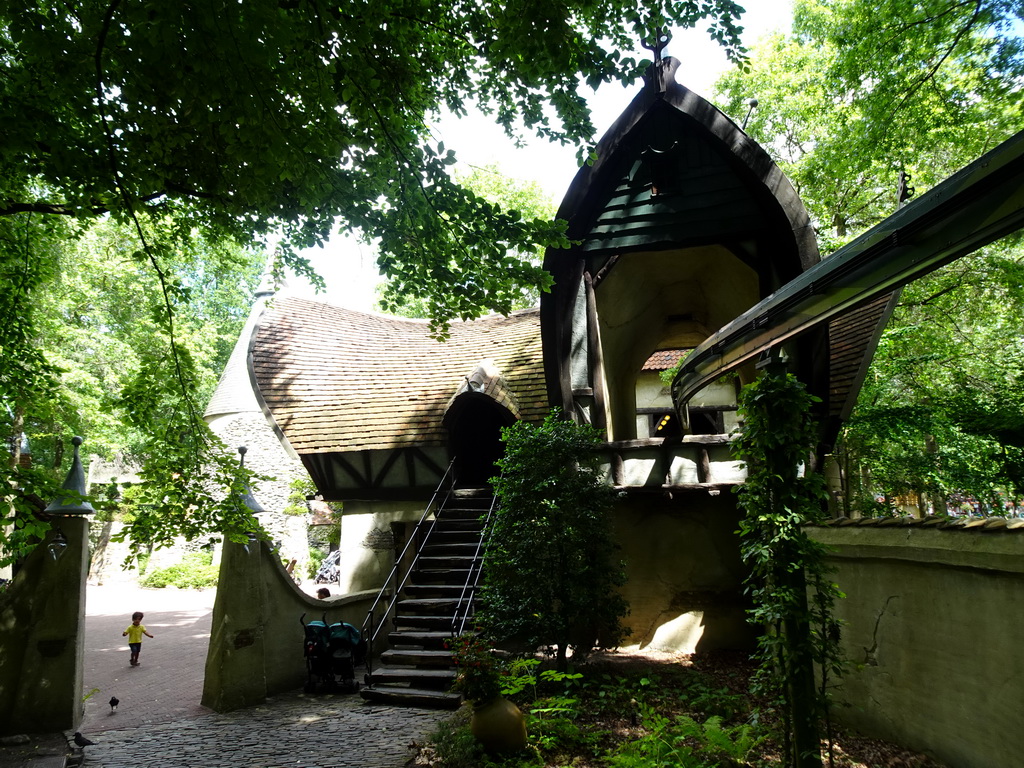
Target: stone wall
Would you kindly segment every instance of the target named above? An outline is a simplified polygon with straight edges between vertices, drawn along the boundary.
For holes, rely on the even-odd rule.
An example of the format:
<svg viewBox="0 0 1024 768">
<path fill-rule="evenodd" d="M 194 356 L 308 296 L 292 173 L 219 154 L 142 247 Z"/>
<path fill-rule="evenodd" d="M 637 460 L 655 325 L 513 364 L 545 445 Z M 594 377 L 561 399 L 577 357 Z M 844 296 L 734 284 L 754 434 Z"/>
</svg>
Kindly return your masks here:
<svg viewBox="0 0 1024 768">
<path fill-rule="evenodd" d="M 259 517 L 261 523 L 270 535 L 272 541 L 281 541 L 281 557 L 287 560 L 297 559 L 297 571 L 304 573 L 309 559 L 306 515 L 289 515 L 282 512 L 288 504 L 291 481 L 297 478 L 308 478 L 306 471 L 299 460 L 288 453 L 262 413 L 257 410 L 216 416 L 207 420 L 211 428 L 231 449 L 246 446 L 245 467 L 271 479 L 258 482 L 252 489 L 253 496 L 267 512 Z"/>
<path fill-rule="evenodd" d="M 56 518 L 45 540 L 28 555 L 9 588 L 0 598 L 0 736 L 24 733 L 50 733 L 61 730 L 74 731 L 82 719 L 85 583 L 88 560 L 87 518 L 83 517 Z M 58 529 L 66 536 L 67 546 L 58 560 L 51 556 L 48 547 Z"/>
<path fill-rule="evenodd" d="M 202 704 L 220 713 L 261 703 L 269 696 L 303 687 L 308 678 L 303 651 L 304 632 L 301 621 L 326 619 L 327 623 L 346 622 L 360 628 L 377 593 L 373 590 L 319 600 L 300 591 L 285 571 L 279 557 L 266 543 L 254 542 L 248 545 L 227 542 L 224 546 L 206 666 Z M 357 679 L 362 679 L 363 670 L 357 669 Z"/>
<path fill-rule="evenodd" d="M 626 565 L 628 581 L 621 590 L 631 606 L 624 623 L 633 631 L 626 641 L 627 645 L 684 653 L 751 647 L 753 634 L 745 619 L 745 610 L 741 595 L 745 570 L 740 560 L 737 531 L 739 513 L 732 493 L 714 495 L 701 491 L 692 491 L 673 499 L 659 494 L 635 495 L 620 498 L 613 511 L 613 525 Z"/>
<path fill-rule="evenodd" d="M 1024 673 L 1024 610 L 1024 521 L 979 520 L 947 524 L 935 519 L 919 521 L 889 519 L 811 528 L 811 536 L 835 549 L 829 560 L 837 567 L 836 581 L 847 597 L 838 603 L 836 615 L 843 621 L 841 648 L 850 665 L 834 694 L 836 718 L 867 734 L 883 737 L 934 756 L 951 768 L 987 768 L 1022 764 L 1024 732 L 1020 727 Z"/>
<path fill-rule="evenodd" d="M 128 541 L 120 542 L 113 541 L 112 537 L 124 529 L 124 523 L 113 521 L 100 521 L 92 519 L 89 533 L 91 557 L 88 579 L 89 583 L 99 586 L 114 583 L 132 583 L 137 581 L 139 574 L 137 565 L 128 571 L 123 566 L 130 553 L 130 545 Z"/>
</svg>

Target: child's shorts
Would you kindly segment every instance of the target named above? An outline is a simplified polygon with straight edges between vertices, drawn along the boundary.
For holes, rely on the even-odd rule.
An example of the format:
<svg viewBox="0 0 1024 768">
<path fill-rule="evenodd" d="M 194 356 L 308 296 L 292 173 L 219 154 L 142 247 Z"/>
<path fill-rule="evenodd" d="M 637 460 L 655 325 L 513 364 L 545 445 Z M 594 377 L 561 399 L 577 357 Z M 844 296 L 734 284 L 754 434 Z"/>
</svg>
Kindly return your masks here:
<svg viewBox="0 0 1024 768">
<path fill-rule="evenodd" d="M 136 643 L 129 643 L 130 650 L 134 654 L 140 654 L 142 642 Z"/>
</svg>

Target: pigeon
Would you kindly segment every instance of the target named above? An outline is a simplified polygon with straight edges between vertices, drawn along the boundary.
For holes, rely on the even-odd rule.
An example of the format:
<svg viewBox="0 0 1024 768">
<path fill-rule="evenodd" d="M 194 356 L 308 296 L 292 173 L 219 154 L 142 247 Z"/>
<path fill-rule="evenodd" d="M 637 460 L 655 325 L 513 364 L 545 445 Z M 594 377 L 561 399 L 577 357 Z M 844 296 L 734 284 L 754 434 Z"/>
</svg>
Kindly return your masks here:
<svg viewBox="0 0 1024 768">
<path fill-rule="evenodd" d="M 110 698 L 109 703 L 111 710 L 111 714 L 116 713 L 119 702 L 115 695 Z"/>
<path fill-rule="evenodd" d="M 80 732 L 75 732 L 73 740 L 76 745 L 83 748 L 87 746 L 94 745 L 95 743 L 82 735 Z"/>
</svg>

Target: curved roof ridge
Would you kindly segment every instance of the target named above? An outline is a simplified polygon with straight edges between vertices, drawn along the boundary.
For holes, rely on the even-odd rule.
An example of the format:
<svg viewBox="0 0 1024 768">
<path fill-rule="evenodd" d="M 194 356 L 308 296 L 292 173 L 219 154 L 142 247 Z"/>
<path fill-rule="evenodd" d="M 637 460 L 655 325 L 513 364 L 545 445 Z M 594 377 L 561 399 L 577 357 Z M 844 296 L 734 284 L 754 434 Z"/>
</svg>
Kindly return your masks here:
<svg viewBox="0 0 1024 768">
<path fill-rule="evenodd" d="M 671 107 L 711 138 L 729 155 L 739 168 L 744 169 L 760 182 L 765 193 L 774 198 L 782 215 L 787 218 L 798 250 L 803 270 L 820 260 L 815 234 L 808 215 L 794 187 L 765 150 L 730 118 L 705 98 L 676 81 L 675 74 L 680 65 L 678 60 L 668 57 L 650 66 L 644 76 L 644 86 L 601 138 L 595 149 L 596 160 L 578 171 L 560 205 L 557 216 L 568 221 L 570 239 L 582 239 L 593 224 L 595 198 L 607 192 L 610 183 L 621 171 L 617 164 L 630 136 L 643 120 L 664 104 Z M 558 258 L 559 252 L 549 251 L 544 261 L 547 268 L 552 256 Z"/>
<path fill-rule="evenodd" d="M 520 419 L 522 414 L 516 394 L 508 384 L 501 370 L 496 366 L 490 357 L 480 360 L 464 378 L 445 406 L 443 422 L 447 427 L 455 410 L 454 406 L 463 396 L 476 397 L 486 397 L 505 408 L 515 419 Z"/>
</svg>

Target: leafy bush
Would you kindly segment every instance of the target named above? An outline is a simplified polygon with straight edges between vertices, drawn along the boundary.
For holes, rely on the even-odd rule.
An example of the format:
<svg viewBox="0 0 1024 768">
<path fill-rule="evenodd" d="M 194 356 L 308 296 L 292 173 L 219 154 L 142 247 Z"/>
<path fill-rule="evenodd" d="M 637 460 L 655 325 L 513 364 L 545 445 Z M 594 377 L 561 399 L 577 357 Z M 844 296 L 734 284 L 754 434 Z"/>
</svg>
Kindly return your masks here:
<svg viewBox="0 0 1024 768">
<path fill-rule="evenodd" d="M 672 720 L 648 708 L 644 708 L 643 723 L 648 732 L 643 738 L 623 745 L 611 756 L 610 765 L 614 768 L 716 768 L 729 765 L 742 765 L 762 740 L 751 725 L 724 726 L 721 717 L 712 716 L 702 724 L 687 715 L 680 715 Z"/>
<path fill-rule="evenodd" d="M 555 646 L 559 668 L 565 670 L 568 649 L 583 656 L 594 648 L 616 647 L 627 632 L 620 622 L 629 607 L 616 588 L 625 583 L 624 564 L 616 559 L 617 547 L 610 532 L 608 515 L 612 493 L 600 474 L 598 448 L 602 443 L 601 435 L 592 427 L 576 425 L 552 412 L 539 427 L 520 421 L 502 431 L 506 454 L 497 462 L 503 472 L 493 486 L 500 503 L 490 524 L 483 574 L 484 580 L 477 619 L 484 632 L 501 644 L 512 641 L 528 648 Z"/>
<path fill-rule="evenodd" d="M 465 699 L 480 704 L 486 703 L 499 696 L 502 692 L 500 677 L 500 665 L 489 643 L 475 635 L 467 634 L 445 641 L 445 648 L 450 650 L 457 673 L 452 690 L 462 693 Z"/>
<path fill-rule="evenodd" d="M 145 575 L 140 581 L 141 586 L 151 588 L 163 588 L 170 585 L 184 589 L 199 589 L 216 586 L 220 569 L 212 564 L 212 554 L 204 551 L 186 554 L 181 563 L 164 568 L 157 569 Z"/>
<path fill-rule="evenodd" d="M 327 554 L 324 550 L 316 547 L 309 547 L 308 572 L 308 578 L 312 579 L 316 577 L 320 567 Z"/>
<path fill-rule="evenodd" d="M 428 757 L 429 764 L 446 768 L 527 768 L 534 766 L 602 765 L 611 768 L 736 768 L 766 765 L 753 751 L 768 743 L 771 719 L 751 718 L 749 703 L 719 680 L 691 667 L 661 666 L 656 675 L 650 668 L 629 670 L 625 674 L 590 668 L 583 672 L 560 673 L 536 658 L 507 660 L 501 679 L 503 694 L 519 704 L 526 718 L 529 743 L 528 749 L 499 763 L 490 762 L 476 744 L 469 730 L 469 707 L 465 707 L 435 733 Z M 746 690 L 746 676 L 732 676 L 742 690 Z"/>
<path fill-rule="evenodd" d="M 310 510 L 308 499 L 316 490 L 315 486 L 312 481 L 308 476 L 304 476 L 291 479 L 289 483 L 289 492 L 286 506 L 281 510 L 285 514 L 297 516 L 302 515 L 306 515 Z"/>
<path fill-rule="evenodd" d="M 138 484 L 125 483 L 120 491 L 120 498 L 118 504 L 118 511 L 114 518 L 124 523 L 129 524 L 135 521 L 137 517 L 140 505 L 144 496 L 144 490 L 142 486 Z"/>
</svg>

